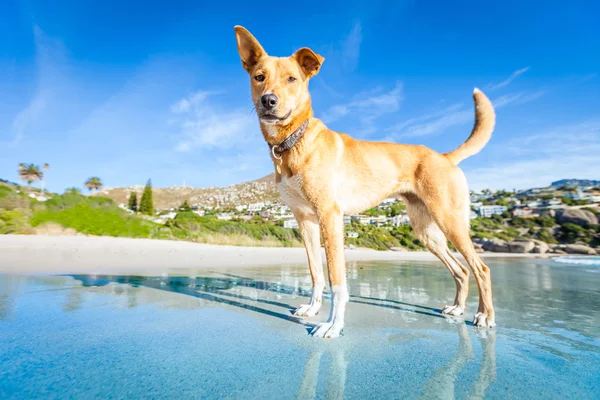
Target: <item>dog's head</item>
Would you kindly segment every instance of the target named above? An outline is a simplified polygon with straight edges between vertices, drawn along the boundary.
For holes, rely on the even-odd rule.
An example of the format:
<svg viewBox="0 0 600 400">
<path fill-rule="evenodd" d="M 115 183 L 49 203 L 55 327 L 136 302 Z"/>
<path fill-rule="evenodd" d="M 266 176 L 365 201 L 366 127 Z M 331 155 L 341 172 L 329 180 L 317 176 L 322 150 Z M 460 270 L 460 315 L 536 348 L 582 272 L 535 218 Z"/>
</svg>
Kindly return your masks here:
<svg viewBox="0 0 600 400">
<path fill-rule="evenodd" d="M 243 68 L 250 74 L 252 99 L 261 124 L 284 126 L 294 121 L 295 117 L 307 112 L 307 108 L 310 109 L 310 98 L 308 90 L 308 80 L 317 74 L 325 58 L 305 47 L 298 50 L 292 55 L 288 57 L 277 57 L 269 56 L 250 32 L 241 26 L 234 26 L 238 50 Z"/>
</svg>

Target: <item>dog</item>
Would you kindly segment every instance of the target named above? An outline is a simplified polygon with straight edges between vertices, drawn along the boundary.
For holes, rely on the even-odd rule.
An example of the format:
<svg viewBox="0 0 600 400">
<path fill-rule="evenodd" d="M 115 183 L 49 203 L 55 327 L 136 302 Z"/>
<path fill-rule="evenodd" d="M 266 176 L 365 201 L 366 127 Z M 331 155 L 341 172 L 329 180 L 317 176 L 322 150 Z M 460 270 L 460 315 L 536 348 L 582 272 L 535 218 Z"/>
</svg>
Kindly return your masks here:
<svg viewBox="0 0 600 400">
<path fill-rule="evenodd" d="M 255 37 L 244 27 L 236 25 L 234 29 L 242 67 L 249 74 L 252 100 L 258 117 L 261 131 L 268 146 L 275 171 L 275 181 L 282 198 L 296 218 L 306 251 L 312 282 L 312 294 L 309 303 L 293 311 L 296 316 L 315 316 L 321 308 L 325 283 L 321 253 L 321 234 L 323 239 L 332 298 L 328 321 L 315 326 L 311 333 L 314 337 L 337 338 L 344 327 L 345 310 L 349 297 L 346 279 L 343 215 L 355 214 L 375 206 L 394 193 L 403 197 L 412 227 L 418 238 L 447 267 L 455 281 L 457 290 L 453 304 L 444 307 L 440 313 L 457 316 L 464 314 L 470 271 L 453 255 L 448 246 L 448 239 L 465 259 L 475 277 L 479 294 L 479 306 L 473 320 L 474 326 L 490 328 L 495 326 L 490 269 L 480 259 L 470 238 L 470 199 L 466 177 L 457 165 L 463 160 L 480 152 L 490 139 L 495 125 L 495 111 L 489 99 L 476 87 L 473 93 L 475 119 L 471 134 L 462 145 L 449 153 L 439 153 L 425 146 L 358 140 L 346 134 L 332 131 L 319 119 L 314 117 L 308 86 L 310 79 L 318 73 L 324 61 L 324 57 L 305 46 L 286 58 L 269 56 Z"/>
</svg>

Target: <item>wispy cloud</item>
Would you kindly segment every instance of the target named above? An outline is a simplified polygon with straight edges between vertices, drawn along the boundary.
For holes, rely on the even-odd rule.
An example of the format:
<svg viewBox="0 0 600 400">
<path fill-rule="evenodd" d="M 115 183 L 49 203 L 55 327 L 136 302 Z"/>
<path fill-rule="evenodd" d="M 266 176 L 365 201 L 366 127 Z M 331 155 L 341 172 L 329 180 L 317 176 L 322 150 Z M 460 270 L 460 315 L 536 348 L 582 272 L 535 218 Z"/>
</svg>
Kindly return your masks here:
<svg viewBox="0 0 600 400">
<path fill-rule="evenodd" d="M 48 37 L 38 26 L 34 26 L 33 29 L 35 44 L 36 58 L 36 90 L 29 102 L 24 108 L 15 115 L 11 127 L 11 136 L 10 145 L 17 145 L 27 136 L 28 132 L 36 128 L 42 121 L 48 105 L 52 103 L 58 88 L 64 79 L 64 74 L 60 65 L 64 63 L 64 49 L 61 43 Z"/>
<path fill-rule="evenodd" d="M 504 145 L 496 147 L 496 151 L 502 154 L 501 161 L 480 168 L 470 169 L 465 171 L 471 189 L 478 190 L 486 188 L 497 189 L 521 189 L 546 185 L 553 181 L 565 178 L 598 179 L 598 155 L 600 151 L 600 120 L 589 120 L 585 122 L 560 126 L 553 129 L 518 138 L 510 141 Z"/>
<path fill-rule="evenodd" d="M 468 108 L 460 104 L 456 104 L 440 111 L 409 119 L 387 129 L 386 131 L 392 137 L 398 138 L 421 137 L 441 133 L 450 127 L 469 123 L 473 123 L 474 113 L 471 103 Z M 508 105 L 514 105 L 527 103 L 536 100 L 548 92 L 540 89 L 539 91 L 529 93 L 525 92 L 514 93 L 501 96 L 496 99 L 491 100 L 495 109 L 499 109 Z"/>
<path fill-rule="evenodd" d="M 246 110 L 239 109 L 235 110 L 218 110 L 206 99 L 218 93 L 205 91 L 199 91 L 181 99 L 171 106 L 172 118 L 169 122 L 179 127 L 179 139 L 174 150 L 181 152 L 187 152 L 196 148 L 218 148 L 223 149 L 235 147 L 245 142 L 248 137 L 248 132 L 256 123 L 256 118 Z"/>
<path fill-rule="evenodd" d="M 362 41 L 362 31 L 361 24 L 357 21 L 350 32 L 342 42 L 341 51 L 341 60 L 342 66 L 345 70 L 350 72 L 355 70 L 357 66 L 360 54 L 360 49 Z"/>
<path fill-rule="evenodd" d="M 363 126 L 363 133 L 370 133 L 375 129 L 374 124 L 376 119 L 386 114 L 393 113 L 399 110 L 402 99 L 402 90 L 403 86 L 401 82 L 397 82 L 394 88 L 390 90 L 382 92 L 382 88 L 378 88 L 368 93 L 361 93 L 356 96 L 354 100 L 344 104 L 338 104 L 328 109 L 323 115 L 322 120 L 326 123 L 331 123 L 348 116 L 357 117 Z"/>
<path fill-rule="evenodd" d="M 492 91 L 508 85 L 519 76 L 523 74 L 529 70 L 530 68 L 528 65 L 527 67 L 514 71 L 509 77 L 502 81 L 496 84 L 489 85 L 489 86 L 485 88 L 491 91 Z"/>
</svg>

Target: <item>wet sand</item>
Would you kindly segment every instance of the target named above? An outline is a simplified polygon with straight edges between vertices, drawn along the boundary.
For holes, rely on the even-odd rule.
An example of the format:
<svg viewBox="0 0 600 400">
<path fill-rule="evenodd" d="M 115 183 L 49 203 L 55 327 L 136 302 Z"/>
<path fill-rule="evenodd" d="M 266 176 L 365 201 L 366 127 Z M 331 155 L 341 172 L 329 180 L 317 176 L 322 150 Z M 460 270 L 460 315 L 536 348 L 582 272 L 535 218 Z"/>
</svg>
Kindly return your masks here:
<svg viewBox="0 0 600 400">
<path fill-rule="evenodd" d="M 0 235 L 0 272 L 61 273 L 120 271 L 145 269 L 150 270 L 169 268 L 233 268 L 257 266 L 276 266 L 306 264 L 306 254 L 304 248 L 275 248 L 210 245 L 179 241 L 119 238 L 108 237 L 21 235 Z M 347 249 L 345 253 L 347 262 L 361 261 L 437 261 L 436 257 L 429 252 L 408 252 L 380 251 L 368 249 Z M 522 254 L 484 253 L 481 257 L 488 258 L 508 257 L 529 258 L 541 257 L 539 254 Z M 323 259 L 325 263 L 325 254 L 322 248 Z"/>
<path fill-rule="evenodd" d="M 72 398 L 76 399 L 113 398 L 358 399 L 436 399 L 467 398 L 506 399 L 517 398 L 596 399 L 600 385 L 600 276 L 597 266 L 558 263 L 552 260 L 495 258 L 487 260 L 494 278 L 494 295 L 498 325 L 494 330 L 474 328 L 470 322 L 478 304 L 476 285 L 472 282 L 466 313 L 460 317 L 444 317 L 438 310 L 453 299 L 456 285 L 438 261 L 348 262 L 349 300 L 343 337 L 328 341 L 308 335 L 310 328 L 327 319 L 331 300 L 328 291 L 320 315 L 308 318 L 293 317 L 291 310 L 309 300 L 311 281 L 305 265 L 278 268 L 163 269 L 149 276 L 101 274 L 33 275 L 0 273 L 0 346 L 3 369 L 0 387 L 0 398 Z"/>
</svg>

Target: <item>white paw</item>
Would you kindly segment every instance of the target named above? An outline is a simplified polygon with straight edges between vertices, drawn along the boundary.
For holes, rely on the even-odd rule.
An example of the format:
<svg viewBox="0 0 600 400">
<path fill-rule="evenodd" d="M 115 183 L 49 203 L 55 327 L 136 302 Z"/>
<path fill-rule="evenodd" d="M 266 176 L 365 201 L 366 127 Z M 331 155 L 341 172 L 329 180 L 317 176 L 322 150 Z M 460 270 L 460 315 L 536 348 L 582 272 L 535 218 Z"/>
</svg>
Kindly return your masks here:
<svg viewBox="0 0 600 400">
<path fill-rule="evenodd" d="M 455 316 L 459 316 L 463 314 L 464 312 L 464 308 L 458 305 L 447 305 L 442 309 L 441 313 L 443 314 Z"/>
<path fill-rule="evenodd" d="M 302 305 L 294 311 L 293 315 L 298 316 L 304 316 L 309 317 L 317 315 L 321 307 L 321 303 L 314 303 L 316 304 L 312 304 Z"/>
<path fill-rule="evenodd" d="M 335 338 L 339 336 L 341 331 L 342 327 L 336 325 L 332 323 L 320 323 L 311 331 L 311 335 L 315 337 L 328 338 Z"/>
<path fill-rule="evenodd" d="M 473 323 L 473 325 L 477 327 L 487 327 L 492 328 L 496 326 L 496 325 L 493 319 L 488 319 L 487 315 L 483 313 L 479 312 L 474 316 Z"/>
</svg>

